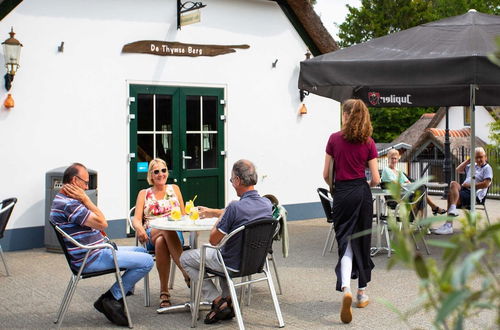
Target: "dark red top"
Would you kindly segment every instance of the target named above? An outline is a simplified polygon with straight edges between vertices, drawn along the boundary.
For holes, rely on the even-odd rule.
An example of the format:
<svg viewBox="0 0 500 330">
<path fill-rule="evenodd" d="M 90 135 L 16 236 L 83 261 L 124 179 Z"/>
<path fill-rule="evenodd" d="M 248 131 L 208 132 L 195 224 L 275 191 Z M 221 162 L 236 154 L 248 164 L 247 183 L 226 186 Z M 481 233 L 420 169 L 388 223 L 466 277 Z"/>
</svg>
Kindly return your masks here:
<svg viewBox="0 0 500 330">
<path fill-rule="evenodd" d="M 331 134 L 326 147 L 326 153 L 331 156 L 332 156 L 335 162 L 335 181 L 353 180 L 354 179 L 365 178 L 365 170 L 368 161 L 378 157 L 378 153 L 375 144 L 374 140 L 370 137 L 366 143 L 352 143 L 347 141 L 343 136 L 341 131 Z"/>
</svg>

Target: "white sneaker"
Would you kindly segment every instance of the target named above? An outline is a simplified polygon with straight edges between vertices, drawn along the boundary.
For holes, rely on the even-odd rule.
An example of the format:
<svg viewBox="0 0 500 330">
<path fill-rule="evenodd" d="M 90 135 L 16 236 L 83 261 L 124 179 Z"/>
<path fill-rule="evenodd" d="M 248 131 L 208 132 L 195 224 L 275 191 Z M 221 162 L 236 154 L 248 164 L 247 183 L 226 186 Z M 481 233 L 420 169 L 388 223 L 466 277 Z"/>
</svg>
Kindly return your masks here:
<svg viewBox="0 0 500 330">
<path fill-rule="evenodd" d="M 448 214 L 449 216 L 458 217 L 459 215 L 458 211 L 455 209 L 453 210 L 448 210 Z"/>
<path fill-rule="evenodd" d="M 344 290 L 344 294 L 343 295 L 341 308 L 340 315 L 341 321 L 346 324 L 351 322 L 352 320 L 352 306 L 351 308 L 352 302 L 352 293 L 348 290 Z"/>
<path fill-rule="evenodd" d="M 452 223 L 445 223 L 439 228 L 434 231 L 435 234 L 440 235 L 448 235 L 453 234 L 453 228 Z"/>
<path fill-rule="evenodd" d="M 362 308 L 366 307 L 369 303 L 369 296 L 364 293 L 362 294 L 357 294 L 357 300 L 356 305 L 358 308 Z"/>
</svg>

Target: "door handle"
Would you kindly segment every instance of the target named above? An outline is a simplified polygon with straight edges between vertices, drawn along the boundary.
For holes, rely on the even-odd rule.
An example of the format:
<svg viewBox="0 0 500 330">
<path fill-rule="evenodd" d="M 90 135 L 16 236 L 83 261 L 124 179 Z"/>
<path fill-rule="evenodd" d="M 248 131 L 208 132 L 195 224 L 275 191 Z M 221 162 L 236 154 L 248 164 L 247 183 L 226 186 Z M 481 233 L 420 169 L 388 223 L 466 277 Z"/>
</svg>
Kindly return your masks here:
<svg viewBox="0 0 500 330">
<path fill-rule="evenodd" d="M 188 156 L 186 155 L 184 149 L 182 152 L 182 167 L 184 171 L 186 168 L 185 160 L 188 159 L 192 159 L 192 156 Z"/>
</svg>

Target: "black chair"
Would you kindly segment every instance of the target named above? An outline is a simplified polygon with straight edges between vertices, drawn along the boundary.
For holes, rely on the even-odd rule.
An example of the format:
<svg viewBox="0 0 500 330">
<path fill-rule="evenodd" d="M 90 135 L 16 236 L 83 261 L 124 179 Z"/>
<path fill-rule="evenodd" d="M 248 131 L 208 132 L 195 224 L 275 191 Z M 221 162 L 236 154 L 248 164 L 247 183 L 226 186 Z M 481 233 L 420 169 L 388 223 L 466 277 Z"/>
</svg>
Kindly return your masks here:
<svg viewBox="0 0 500 330">
<path fill-rule="evenodd" d="M 225 236 L 217 246 L 213 246 L 209 244 L 204 244 L 201 249 L 200 271 L 200 275 L 196 285 L 194 307 L 192 315 L 192 323 L 191 327 L 196 327 L 198 317 L 201 298 L 201 290 L 203 280 L 211 280 L 214 276 L 225 277 L 229 286 L 231 297 L 239 328 L 244 329 L 243 321 L 235 287 L 245 286 L 251 283 L 263 281 L 267 281 L 280 327 L 284 327 L 284 323 L 274 286 L 267 256 L 273 242 L 273 236 L 275 232 L 278 221 L 274 219 L 260 219 L 251 222 L 234 230 L 229 234 Z M 233 272 L 227 269 L 222 257 L 221 249 L 230 238 L 238 234 L 241 235 L 242 246 L 240 272 Z M 224 272 L 220 272 L 206 268 L 205 261 L 207 249 L 215 249 L 222 264 Z M 244 280 L 239 283 L 235 284 L 233 279 L 238 278 L 243 278 L 262 273 L 265 275 L 259 278 L 248 280 Z"/>
<path fill-rule="evenodd" d="M 491 225 L 491 224 L 488 213 L 486 207 L 486 202 L 490 186 L 489 188 L 488 186 L 485 197 L 481 200 L 479 200 L 476 196 L 476 209 L 478 210 L 482 210 L 485 212 L 487 220 L 489 225 Z M 467 206 L 466 209 L 469 210 L 470 210 L 470 206 Z"/>
<path fill-rule="evenodd" d="M 333 197 L 327 189 L 323 188 L 317 188 L 317 192 L 320 198 L 321 203 L 326 217 L 327 223 L 332 223 L 328 233 L 325 243 L 323 251 L 322 256 L 325 256 L 327 250 L 332 251 L 333 249 L 335 239 L 334 238 L 334 220 L 332 214 Z"/>
<path fill-rule="evenodd" d="M 17 202 L 17 198 L 10 198 L 3 200 L 0 204 L 1 209 L 0 210 L 0 239 L 3 238 L 6 227 L 12 213 L 14 207 Z M 3 251 L 1 245 L 0 246 L 0 258 L 1 256 L 6 271 L 6 275 L 9 276 L 10 275 Z"/>
<path fill-rule="evenodd" d="M 118 264 L 115 249 L 111 244 L 107 243 L 92 245 L 82 245 L 65 232 L 62 229 L 50 222 L 55 231 L 59 243 L 64 253 L 70 269 L 72 273 L 70 280 L 62 301 L 54 323 L 60 328 L 78 283 L 80 279 L 84 279 L 109 274 L 114 273 L 120 288 L 122 294 L 125 311 L 130 329 L 134 327 L 131 320 L 125 293 L 124 290 L 120 271 L 125 271 L 126 269 L 118 267 Z M 115 267 L 110 269 L 94 272 L 84 272 L 88 257 L 91 251 L 98 249 L 104 249 L 106 248 L 111 249 L 114 261 Z M 88 250 L 79 269 L 74 268 L 71 263 L 71 257 L 68 251 L 64 240 L 68 241 L 76 247 Z"/>
</svg>

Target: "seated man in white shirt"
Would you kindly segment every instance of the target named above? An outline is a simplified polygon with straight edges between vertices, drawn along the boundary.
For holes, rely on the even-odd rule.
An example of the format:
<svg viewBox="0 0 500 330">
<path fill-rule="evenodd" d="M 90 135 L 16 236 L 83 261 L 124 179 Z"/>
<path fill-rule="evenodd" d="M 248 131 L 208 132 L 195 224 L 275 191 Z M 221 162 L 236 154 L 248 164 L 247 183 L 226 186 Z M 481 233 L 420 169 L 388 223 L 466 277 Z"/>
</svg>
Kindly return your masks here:
<svg viewBox="0 0 500 330">
<path fill-rule="evenodd" d="M 455 181 L 451 181 L 448 197 L 448 216 L 458 216 L 457 206 L 466 208 L 470 206 L 470 190 L 471 182 L 470 159 L 467 159 L 456 168 L 457 172 L 466 174 L 466 178 L 461 185 Z M 475 173 L 476 181 L 475 185 L 476 189 L 476 202 L 481 203 L 486 196 L 487 190 L 492 181 L 493 175 L 493 171 L 491 167 L 487 162 L 487 157 L 485 151 L 482 147 L 475 148 Z M 452 234 L 453 230 L 452 221 L 448 221 L 435 231 L 433 232 L 436 234 L 443 235 Z"/>
</svg>

